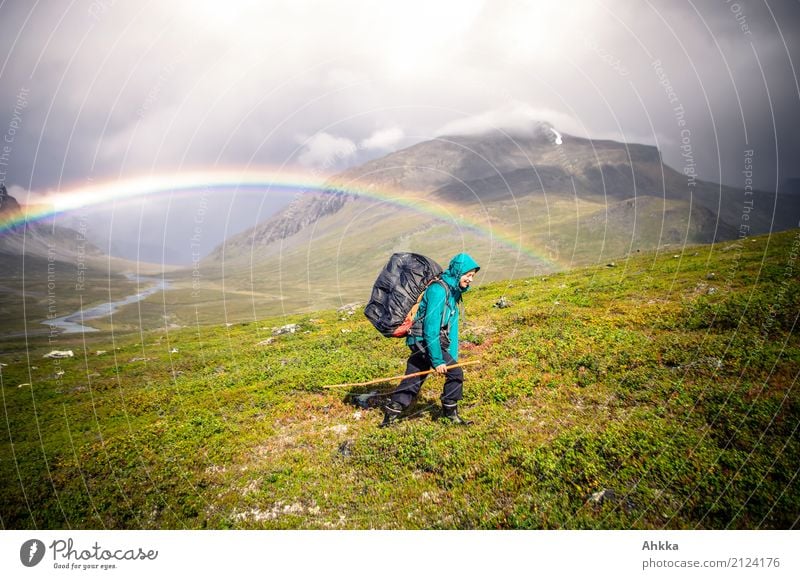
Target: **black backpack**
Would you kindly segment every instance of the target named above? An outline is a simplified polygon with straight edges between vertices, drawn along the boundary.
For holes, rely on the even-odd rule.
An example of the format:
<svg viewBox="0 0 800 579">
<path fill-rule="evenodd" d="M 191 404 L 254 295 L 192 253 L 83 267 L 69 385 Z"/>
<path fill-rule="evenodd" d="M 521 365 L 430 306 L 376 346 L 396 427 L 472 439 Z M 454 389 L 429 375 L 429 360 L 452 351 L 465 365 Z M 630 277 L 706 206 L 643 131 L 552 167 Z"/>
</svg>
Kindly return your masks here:
<svg viewBox="0 0 800 579">
<path fill-rule="evenodd" d="M 404 337 L 408 335 L 425 289 L 432 283 L 438 281 L 443 269 L 435 261 L 422 255 L 411 253 L 394 253 L 378 276 L 373 286 L 371 297 L 364 311 L 365 315 L 380 333 L 387 337 Z"/>
</svg>

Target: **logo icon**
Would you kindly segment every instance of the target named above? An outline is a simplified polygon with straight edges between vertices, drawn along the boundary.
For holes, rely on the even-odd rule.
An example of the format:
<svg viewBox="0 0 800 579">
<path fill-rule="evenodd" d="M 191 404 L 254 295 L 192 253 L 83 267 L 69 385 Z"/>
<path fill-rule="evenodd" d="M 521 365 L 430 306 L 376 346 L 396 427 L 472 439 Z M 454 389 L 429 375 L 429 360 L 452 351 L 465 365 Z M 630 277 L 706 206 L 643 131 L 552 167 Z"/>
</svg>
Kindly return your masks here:
<svg viewBox="0 0 800 579">
<path fill-rule="evenodd" d="M 23 565 L 27 567 L 33 567 L 40 563 L 45 554 L 45 546 L 43 542 L 37 539 L 32 539 L 23 543 L 20 549 L 20 559 Z"/>
</svg>

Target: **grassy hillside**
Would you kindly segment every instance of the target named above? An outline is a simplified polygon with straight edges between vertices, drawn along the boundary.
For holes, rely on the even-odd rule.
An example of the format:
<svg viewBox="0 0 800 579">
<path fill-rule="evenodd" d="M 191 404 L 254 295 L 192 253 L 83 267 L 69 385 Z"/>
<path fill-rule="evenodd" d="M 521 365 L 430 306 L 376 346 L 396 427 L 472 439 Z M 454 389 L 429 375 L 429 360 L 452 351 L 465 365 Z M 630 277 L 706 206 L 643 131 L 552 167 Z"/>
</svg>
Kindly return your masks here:
<svg viewBox="0 0 800 579">
<path fill-rule="evenodd" d="M 639 255 L 626 261 L 531 279 L 480 285 L 469 292 L 461 359 L 483 361 L 468 371 L 462 413 L 477 422 L 467 429 L 437 421 L 440 378 L 428 380 L 413 416 L 390 429 L 377 429 L 381 413 L 348 405 L 344 390 L 323 390 L 321 386 L 401 373 L 406 352 L 401 342 L 380 337 L 357 310 L 353 313 L 332 311 L 226 326 L 188 328 L 115 339 L 107 334 L 60 338 L 58 348 L 73 347 L 76 358 L 56 361 L 41 358 L 53 346 L 45 341 L 2 344 L 2 398 L 6 425 L 0 452 L 0 522 L 4 528 L 624 528 L 797 528 L 800 511 L 800 399 L 797 386 L 800 346 L 796 324 L 800 306 L 800 231 L 661 254 Z M 273 328 L 299 323 L 296 333 L 273 335 Z M 501 296 L 511 307 L 494 307 Z"/>
<path fill-rule="evenodd" d="M 312 312 L 357 301 L 369 293 L 375 277 L 391 254 L 398 251 L 414 251 L 443 261 L 462 248 L 468 249 L 480 263 L 492 263 L 486 274 L 498 279 L 527 275 L 562 267 L 524 253 L 517 247 L 470 228 L 462 229 L 414 210 L 368 200 L 350 200 L 334 215 L 324 217 L 314 224 L 280 242 L 263 247 L 246 240 L 244 234 L 236 238 L 236 245 L 219 258 L 205 261 L 195 271 L 172 272 L 168 275 L 173 290 L 145 301 L 139 308 L 157 321 L 165 314 L 180 325 L 192 324 L 199 318 L 201 323 L 221 319 L 236 323 L 292 312 Z M 132 325 L 140 312 L 132 309 L 119 317 Z"/>
</svg>

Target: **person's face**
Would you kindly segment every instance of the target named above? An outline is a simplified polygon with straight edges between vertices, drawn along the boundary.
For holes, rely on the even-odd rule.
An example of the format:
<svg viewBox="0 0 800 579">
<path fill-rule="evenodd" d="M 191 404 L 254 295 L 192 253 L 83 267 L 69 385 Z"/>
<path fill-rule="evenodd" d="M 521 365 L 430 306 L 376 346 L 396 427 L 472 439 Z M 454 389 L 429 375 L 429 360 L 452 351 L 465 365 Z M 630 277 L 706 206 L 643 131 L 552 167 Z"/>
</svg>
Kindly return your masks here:
<svg viewBox="0 0 800 579">
<path fill-rule="evenodd" d="M 475 271 L 471 270 L 460 277 L 459 286 L 463 289 L 468 288 L 474 279 Z"/>
</svg>

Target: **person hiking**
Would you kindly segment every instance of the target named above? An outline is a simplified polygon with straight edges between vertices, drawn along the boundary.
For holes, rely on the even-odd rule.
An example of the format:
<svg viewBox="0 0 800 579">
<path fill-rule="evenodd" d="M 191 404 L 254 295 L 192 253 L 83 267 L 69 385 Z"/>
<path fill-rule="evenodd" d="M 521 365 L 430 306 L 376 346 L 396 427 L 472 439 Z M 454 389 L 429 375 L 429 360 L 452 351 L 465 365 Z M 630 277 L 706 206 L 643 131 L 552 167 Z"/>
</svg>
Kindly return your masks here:
<svg viewBox="0 0 800 579">
<path fill-rule="evenodd" d="M 436 373 L 446 376 L 441 399 L 443 417 L 456 424 L 467 425 L 472 423 L 458 415 L 458 402 L 462 397 L 464 375 L 462 368 L 446 368 L 457 363 L 458 355 L 459 305 L 463 293 L 467 291 L 480 268 L 473 258 L 464 252 L 452 258 L 447 270 L 443 272 L 440 279 L 431 283 L 425 291 L 406 341 L 411 353 L 406 366 L 406 375 L 434 369 Z M 381 428 L 394 423 L 417 396 L 427 375 L 405 378 L 389 396 L 389 400 L 382 408 L 384 417 Z"/>
</svg>

